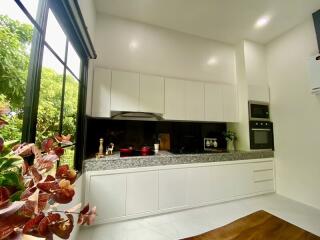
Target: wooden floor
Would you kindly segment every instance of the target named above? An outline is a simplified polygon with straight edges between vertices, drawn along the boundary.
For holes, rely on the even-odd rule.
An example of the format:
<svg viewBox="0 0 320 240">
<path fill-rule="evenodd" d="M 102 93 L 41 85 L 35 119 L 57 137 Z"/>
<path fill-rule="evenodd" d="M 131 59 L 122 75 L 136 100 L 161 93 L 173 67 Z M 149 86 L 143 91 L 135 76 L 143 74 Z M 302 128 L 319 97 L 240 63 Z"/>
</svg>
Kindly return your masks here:
<svg viewBox="0 0 320 240">
<path fill-rule="evenodd" d="M 239 219 L 229 224 L 219 228 L 197 236 L 184 239 L 186 240 L 320 240 L 320 237 L 312 234 L 294 225 L 287 222 L 264 211 L 259 211 Z"/>
</svg>

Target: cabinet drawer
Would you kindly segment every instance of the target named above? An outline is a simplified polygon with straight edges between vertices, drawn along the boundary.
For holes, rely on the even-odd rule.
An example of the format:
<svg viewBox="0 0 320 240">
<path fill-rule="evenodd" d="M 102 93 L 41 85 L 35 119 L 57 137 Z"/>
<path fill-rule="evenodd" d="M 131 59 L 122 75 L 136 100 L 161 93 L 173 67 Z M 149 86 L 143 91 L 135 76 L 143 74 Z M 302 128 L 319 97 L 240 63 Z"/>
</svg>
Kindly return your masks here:
<svg viewBox="0 0 320 240">
<path fill-rule="evenodd" d="M 255 192 L 266 192 L 270 191 L 270 192 L 274 191 L 274 181 L 272 180 L 267 180 L 265 181 L 255 182 L 254 184 L 254 188 Z"/>
<path fill-rule="evenodd" d="M 269 162 L 254 163 L 253 170 L 255 171 L 268 170 L 272 170 L 273 168 L 273 162 L 271 161 L 267 161 Z"/>
<path fill-rule="evenodd" d="M 268 180 L 272 180 L 274 178 L 273 174 L 273 170 L 271 169 L 269 170 L 264 170 L 254 171 L 254 182 L 256 182 Z"/>
</svg>

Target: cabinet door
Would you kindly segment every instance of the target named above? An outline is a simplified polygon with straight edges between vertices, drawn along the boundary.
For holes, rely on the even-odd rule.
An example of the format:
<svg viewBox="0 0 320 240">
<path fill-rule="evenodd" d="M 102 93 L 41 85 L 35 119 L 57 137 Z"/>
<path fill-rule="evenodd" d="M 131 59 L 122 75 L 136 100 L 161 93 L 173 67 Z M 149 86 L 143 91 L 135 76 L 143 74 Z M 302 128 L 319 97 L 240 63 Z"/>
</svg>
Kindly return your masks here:
<svg viewBox="0 0 320 240">
<path fill-rule="evenodd" d="M 218 166 L 213 166 L 212 169 L 213 180 L 212 184 L 213 192 L 213 199 L 216 201 L 222 200 L 227 200 L 236 195 L 236 188 L 235 183 L 234 176 L 237 171 L 236 166 L 232 165 L 220 165 Z"/>
<path fill-rule="evenodd" d="M 237 170 L 234 174 L 233 177 L 235 183 L 236 195 L 237 196 L 241 196 L 250 194 L 254 193 L 254 181 L 253 170 L 253 166 L 252 162 L 247 164 L 241 164 L 235 165 L 235 166 Z"/>
<path fill-rule="evenodd" d="M 225 122 L 237 122 L 238 120 L 238 107 L 237 94 L 236 87 L 233 85 L 222 85 L 223 106 L 223 117 Z"/>
<path fill-rule="evenodd" d="M 185 111 L 185 90 L 184 92 L 185 87 L 184 86 L 185 82 L 184 80 L 172 79 L 165 79 L 165 113 L 164 117 L 165 119 L 178 120 L 185 120 L 186 116 Z"/>
<path fill-rule="evenodd" d="M 212 202 L 214 199 L 214 185 L 213 178 L 212 167 L 197 167 L 195 168 L 189 168 L 187 172 L 187 201 L 189 205 L 194 206 Z"/>
<path fill-rule="evenodd" d="M 150 212 L 158 210 L 158 171 L 151 171 L 147 172 L 129 173 L 127 176 L 127 189 L 126 210 L 126 214 L 129 215 Z"/>
<path fill-rule="evenodd" d="M 172 209 L 182 207 L 186 205 L 186 169 L 173 169 L 169 170 L 161 170 L 159 173 L 159 210 L 168 209 Z"/>
<path fill-rule="evenodd" d="M 206 83 L 205 86 L 205 120 L 208 121 L 215 121 L 222 122 L 223 120 L 223 105 L 222 92 L 221 85 L 217 84 L 210 83 Z"/>
<path fill-rule="evenodd" d="M 94 77 L 92 91 L 92 116 L 95 117 L 110 117 L 110 99 L 111 77 L 111 71 L 107 69 L 100 68 L 96 68 L 94 72 Z"/>
<path fill-rule="evenodd" d="M 116 111 L 139 111 L 139 73 L 126 72 L 120 71 L 112 71 L 112 75 L 111 98 L 111 110 Z"/>
<path fill-rule="evenodd" d="M 265 85 L 261 86 L 255 85 L 249 85 L 248 88 L 248 100 L 253 101 L 268 102 L 270 101 L 269 94 L 269 87 Z"/>
<path fill-rule="evenodd" d="M 142 112 L 163 113 L 164 113 L 164 79 L 161 77 L 152 75 L 142 74 L 140 76 L 140 111 Z"/>
<path fill-rule="evenodd" d="M 185 96 L 186 102 L 185 100 L 186 108 L 186 120 L 204 121 L 204 84 L 200 82 L 190 81 L 185 81 Z"/>
<path fill-rule="evenodd" d="M 88 200 L 92 206 L 96 206 L 99 210 L 99 214 L 97 216 L 97 222 L 101 221 L 103 222 L 119 217 L 125 216 L 126 188 L 126 175 L 122 174 L 118 174 L 114 175 L 90 176 L 89 189 L 87 193 Z"/>
</svg>

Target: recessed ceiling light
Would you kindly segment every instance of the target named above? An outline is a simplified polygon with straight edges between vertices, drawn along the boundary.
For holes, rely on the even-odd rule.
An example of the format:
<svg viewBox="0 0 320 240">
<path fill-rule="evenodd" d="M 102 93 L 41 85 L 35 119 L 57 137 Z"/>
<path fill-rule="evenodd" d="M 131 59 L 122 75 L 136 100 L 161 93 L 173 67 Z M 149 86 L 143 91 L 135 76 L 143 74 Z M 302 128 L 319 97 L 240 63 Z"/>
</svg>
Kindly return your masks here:
<svg viewBox="0 0 320 240">
<path fill-rule="evenodd" d="M 211 65 L 216 65 L 218 62 L 217 58 L 213 57 L 212 57 L 207 61 L 207 65 L 213 66 Z"/>
<path fill-rule="evenodd" d="M 137 41 L 133 40 L 129 43 L 129 48 L 132 50 L 137 49 L 139 45 Z"/>
<path fill-rule="evenodd" d="M 255 28 L 260 28 L 266 26 L 270 21 L 270 17 L 268 16 L 264 16 L 260 18 L 256 21 L 255 26 Z"/>
</svg>

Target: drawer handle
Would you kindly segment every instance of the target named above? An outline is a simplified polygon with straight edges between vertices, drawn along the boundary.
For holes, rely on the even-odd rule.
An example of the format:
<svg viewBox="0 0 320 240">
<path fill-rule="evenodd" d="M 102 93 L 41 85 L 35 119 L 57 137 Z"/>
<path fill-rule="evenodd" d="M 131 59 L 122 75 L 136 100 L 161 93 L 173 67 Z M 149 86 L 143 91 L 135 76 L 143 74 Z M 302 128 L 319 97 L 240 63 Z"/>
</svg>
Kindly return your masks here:
<svg viewBox="0 0 320 240">
<path fill-rule="evenodd" d="M 253 171 L 255 172 L 262 172 L 267 171 L 271 171 L 274 169 L 270 168 L 272 169 L 259 169 Z"/>
<path fill-rule="evenodd" d="M 259 183 L 264 182 L 273 181 L 273 179 L 264 179 L 262 180 L 255 180 L 254 183 Z"/>
</svg>

